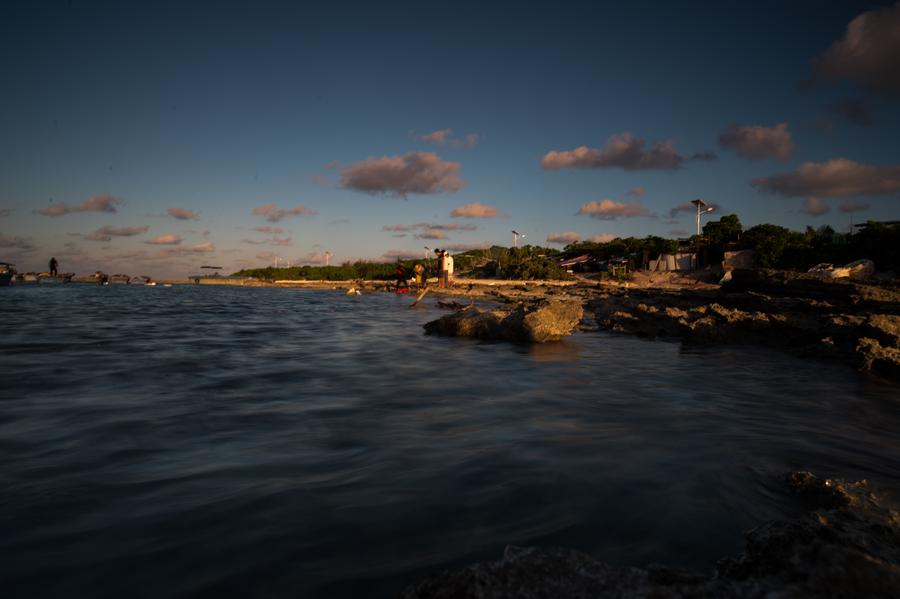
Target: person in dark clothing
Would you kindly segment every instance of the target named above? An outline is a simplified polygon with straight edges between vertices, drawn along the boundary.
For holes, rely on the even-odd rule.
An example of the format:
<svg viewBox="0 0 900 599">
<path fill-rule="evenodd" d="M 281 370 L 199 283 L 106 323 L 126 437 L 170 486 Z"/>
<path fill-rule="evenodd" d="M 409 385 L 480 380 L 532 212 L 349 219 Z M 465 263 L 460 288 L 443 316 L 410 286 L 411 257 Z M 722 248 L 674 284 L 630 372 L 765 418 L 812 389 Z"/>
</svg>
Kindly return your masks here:
<svg viewBox="0 0 900 599">
<path fill-rule="evenodd" d="M 49 271 L 51 276 L 57 276 L 58 272 L 57 270 L 58 266 L 58 263 L 55 257 L 51 257 L 49 264 Z"/>
<path fill-rule="evenodd" d="M 399 290 L 407 287 L 407 281 L 406 272 L 404 267 L 402 263 L 398 262 L 395 272 L 396 276 L 396 289 Z"/>
</svg>

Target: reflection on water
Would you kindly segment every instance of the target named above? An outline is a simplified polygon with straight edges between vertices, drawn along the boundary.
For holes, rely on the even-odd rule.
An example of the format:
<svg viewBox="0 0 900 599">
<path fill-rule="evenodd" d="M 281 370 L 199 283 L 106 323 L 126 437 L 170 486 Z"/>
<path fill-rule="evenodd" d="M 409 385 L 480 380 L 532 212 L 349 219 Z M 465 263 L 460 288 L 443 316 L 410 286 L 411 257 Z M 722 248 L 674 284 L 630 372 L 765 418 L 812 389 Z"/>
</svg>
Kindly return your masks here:
<svg viewBox="0 0 900 599">
<path fill-rule="evenodd" d="M 537 362 L 548 362 L 575 361 L 579 360 L 579 345 L 565 339 L 557 343 L 534 344 L 527 346 L 527 350 L 531 359 Z"/>
<path fill-rule="evenodd" d="M 657 562 L 708 569 L 717 557 L 741 550 L 741 531 L 766 519 L 791 515 L 776 478 L 786 470 L 808 469 L 830 476 L 864 477 L 895 493 L 900 480 L 896 436 L 900 415 L 895 389 L 835 365 L 804 362 L 770 351 L 714 348 L 684 351 L 680 346 L 600 333 L 578 334 L 561 343 L 534 347 L 422 336 L 421 324 L 439 313 L 430 308 L 408 310 L 409 298 L 384 295 L 349 297 L 333 292 L 272 289 L 83 287 L 9 288 L 0 293 L 0 584 L 5 596 L 252 596 L 389 597 L 422 573 L 498 555 L 506 543 L 568 545 L 618 564 Z"/>
</svg>

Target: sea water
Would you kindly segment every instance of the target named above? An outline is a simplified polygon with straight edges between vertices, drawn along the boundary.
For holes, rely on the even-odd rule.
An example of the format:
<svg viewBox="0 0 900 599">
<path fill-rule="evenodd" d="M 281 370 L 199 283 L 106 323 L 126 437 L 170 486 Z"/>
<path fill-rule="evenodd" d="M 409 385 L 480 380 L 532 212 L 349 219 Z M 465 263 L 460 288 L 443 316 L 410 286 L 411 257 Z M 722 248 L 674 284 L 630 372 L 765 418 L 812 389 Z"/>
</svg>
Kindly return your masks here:
<svg viewBox="0 0 900 599">
<path fill-rule="evenodd" d="M 477 560 L 498 558 L 507 544 L 571 547 L 615 564 L 642 565 L 653 561 L 708 572 L 719 557 L 740 553 L 743 531 L 770 519 L 796 516 L 798 508 L 784 492 L 780 476 L 801 468 L 824 476 L 866 478 L 879 490 L 895 497 L 900 489 L 898 388 L 838 363 L 805 361 L 777 351 L 730 347 L 685 348 L 678 344 L 598 332 L 577 333 L 562 342 L 531 346 L 425 336 L 421 325 L 443 313 L 427 303 L 410 310 L 411 297 L 386 294 L 346 297 L 343 292 L 206 286 L 72 286 L 0 288 L 0 592 L 5 597 L 390 597 L 424 575 Z"/>
</svg>

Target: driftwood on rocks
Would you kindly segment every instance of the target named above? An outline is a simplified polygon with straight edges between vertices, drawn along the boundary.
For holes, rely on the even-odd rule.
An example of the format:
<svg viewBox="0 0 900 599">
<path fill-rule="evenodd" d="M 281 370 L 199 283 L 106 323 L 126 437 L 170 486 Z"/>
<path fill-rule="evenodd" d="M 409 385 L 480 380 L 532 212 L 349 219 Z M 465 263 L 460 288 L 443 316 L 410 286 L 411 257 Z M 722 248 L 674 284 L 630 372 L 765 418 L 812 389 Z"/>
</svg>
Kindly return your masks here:
<svg viewBox="0 0 900 599">
<path fill-rule="evenodd" d="M 738 558 L 721 560 L 712 574 L 700 575 L 660 566 L 642 568 L 613 566 L 570 549 L 507 547 L 501 560 L 480 563 L 433 576 L 407 588 L 402 599 L 520 599 L 562 597 L 572 598 L 705 597 L 748 598 L 792 597 L 896 597 L 900 584 L 900 515 L 872 494 L 867 483 L 819 479 L 805 471 L 787 476 L 788 487 L 812 510 L 795 522 L 771 521 L 748 532 L 745 552 Z"/>
<path fill-rule="evenodd" d="M 423 325 L 426 333 L 451 336 L 472 337 L 485 340 L 500 340 L 539 343 L 558 340 L 572 332 L 578 325 L 583 315 L 583 309 L 581 300 L 541 300 L 533 302 L 516 304 L 512 309 L 480 310 L 472 306 Z"/>
</svg>

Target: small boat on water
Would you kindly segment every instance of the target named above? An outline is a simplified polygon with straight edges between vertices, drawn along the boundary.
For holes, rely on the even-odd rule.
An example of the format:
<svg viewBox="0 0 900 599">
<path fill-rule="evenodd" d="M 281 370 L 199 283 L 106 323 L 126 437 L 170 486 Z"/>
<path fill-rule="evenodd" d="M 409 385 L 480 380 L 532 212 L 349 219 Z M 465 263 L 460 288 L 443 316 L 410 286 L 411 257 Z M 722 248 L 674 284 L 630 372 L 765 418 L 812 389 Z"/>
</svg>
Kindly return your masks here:
<svg viewBox="0 0 900 599">
<path fill-rule="evenodd" d="M 16 273 L 15 269 L 13 268 L 13 264 L 4 262 L 0 262 L 0 286 L 9 286 L 15 277 Z"/>
<path fill-rule="evenodd" d="M 39 281 L 39 273 L 29 272 L 27 273 L 18 273 L 15 278 L 16 284 L 37 284 Z"/>
<path fill-rule="evenodd" d="M 126 274 L 115 274 L 110 276 L 108 280 L 109 284 L 130 284 L 131 280 L 130 276 Z"/>
</svg>

